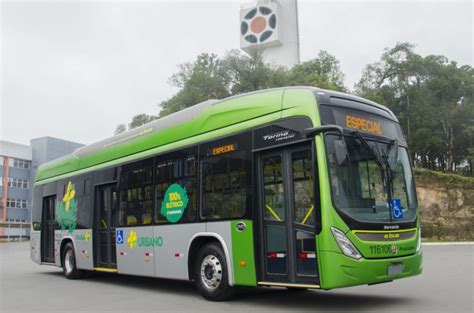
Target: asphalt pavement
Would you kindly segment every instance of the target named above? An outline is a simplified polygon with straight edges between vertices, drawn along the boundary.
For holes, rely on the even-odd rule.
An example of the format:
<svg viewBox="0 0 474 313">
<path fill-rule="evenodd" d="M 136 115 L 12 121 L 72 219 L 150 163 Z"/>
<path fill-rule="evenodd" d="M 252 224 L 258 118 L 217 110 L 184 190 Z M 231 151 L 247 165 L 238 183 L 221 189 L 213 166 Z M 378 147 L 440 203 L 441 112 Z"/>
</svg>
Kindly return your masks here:
<svg viewBox="0 0 474 313">
<path fill-rule="evenodd" d="M 231 301 L 218 303 L 205 301 L 195 290 L 191 283 L 186 282 L 109 274 L 99 274 L 85 279 L 73 281 L 65 279 L 60 268 L 36 265 L 29 259 L 29 243 L 0 243 L 0 312 L 156 312 L 243 312 L 348 312 L 474 312 L 473 300 L 474 264 L 474 245 L 454 245 L 424 246 L 424 267 L 422 275 L 379 285 L 354 287 L 329 291 L 315 290 L 299 292 L 293 292 L 280 288 L 248 288 L 240 290 L 236 297 Z"/>
</svg>

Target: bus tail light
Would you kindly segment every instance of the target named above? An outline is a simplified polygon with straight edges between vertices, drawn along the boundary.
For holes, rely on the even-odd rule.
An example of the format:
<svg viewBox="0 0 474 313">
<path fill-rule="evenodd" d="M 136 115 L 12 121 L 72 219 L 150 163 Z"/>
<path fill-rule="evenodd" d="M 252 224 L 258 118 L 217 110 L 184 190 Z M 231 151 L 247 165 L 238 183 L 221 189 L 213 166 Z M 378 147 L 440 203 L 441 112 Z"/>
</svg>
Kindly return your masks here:
<svg viewBox="0 0 474 313">
<path fill-rule="evenodd" d="M 345 255 L 355 259 L 359 259 L 362 257 L 361 255 L 356 248 L 343 232 L 336 228 L 332 227 L 331 226 L 331 230 L 335 239 L 341 250 Z"/>
</svg>

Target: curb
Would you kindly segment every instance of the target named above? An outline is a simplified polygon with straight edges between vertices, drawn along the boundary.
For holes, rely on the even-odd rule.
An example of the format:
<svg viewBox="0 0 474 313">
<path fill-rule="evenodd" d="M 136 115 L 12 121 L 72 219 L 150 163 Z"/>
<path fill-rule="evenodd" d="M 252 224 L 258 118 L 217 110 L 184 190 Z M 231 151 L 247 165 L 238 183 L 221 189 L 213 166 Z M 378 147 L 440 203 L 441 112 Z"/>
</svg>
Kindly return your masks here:
<svg viewBox="0 0 474 313">
<path fill-rule="evenodd" d="M 474 241 L 467 241 L 465 242 L 422 242 L 422 246 L 441 246 L 458 245 L 474 245 Z"/>
</svg>

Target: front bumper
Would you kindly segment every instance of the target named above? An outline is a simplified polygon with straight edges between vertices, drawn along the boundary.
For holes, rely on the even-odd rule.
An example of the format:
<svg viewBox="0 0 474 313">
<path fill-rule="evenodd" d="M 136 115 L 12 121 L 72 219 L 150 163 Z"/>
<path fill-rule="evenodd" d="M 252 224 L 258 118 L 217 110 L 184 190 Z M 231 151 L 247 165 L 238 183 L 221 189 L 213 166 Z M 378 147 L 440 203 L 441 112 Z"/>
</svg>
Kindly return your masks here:
<svg viewBox="0 0 474 313">
<path fill-rule="evenodd" d="M 422 270 L 422 250 L 413 255 L 393 258 L 379 259 L 366 259 L 362 258 L 358 260 L 353 259 L 340 253 L 328 251 L 320 251 L 321 265 L 321 289 L 329 289 L 359 285 L 381 283 L 421 274 Z M 403 263 L 403 269 L 399 274 L 389 275 L 388 272 L 389 265 Z"/>
</svg>

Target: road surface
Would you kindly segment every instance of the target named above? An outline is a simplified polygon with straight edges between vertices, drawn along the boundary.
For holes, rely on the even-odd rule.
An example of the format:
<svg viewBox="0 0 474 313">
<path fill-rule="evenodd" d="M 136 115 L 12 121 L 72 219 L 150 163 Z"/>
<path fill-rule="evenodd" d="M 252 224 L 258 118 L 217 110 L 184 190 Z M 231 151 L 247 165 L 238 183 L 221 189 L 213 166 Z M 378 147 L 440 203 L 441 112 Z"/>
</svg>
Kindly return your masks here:
<svg viewBox="0 0 474 313">
<path fill-rule="evenodd" d="M 102 274 L 82 280 L 68 280 L 63 277 L 61 269 L 48 266 L 39 266 L 29 260 L 29 243 L 0 243 L 0 312 L 148 312 L 239 312 L 332 312 L 338 311 L 363 312 L 473 312 L 473 283 L 474 245 L 460 245 L 424 246 L 424 271 L 422 275 L 385 284 L 370 286 L 364 286 L 328 291 L 318 290 L 314 291 L 292 292 L 277 288 L 251 288 L 241 290 L 232 301 L 216 303 L 206 301 L 197 294 L 192 284 L 185 282 L 108 274 Z"/>
</svg>

